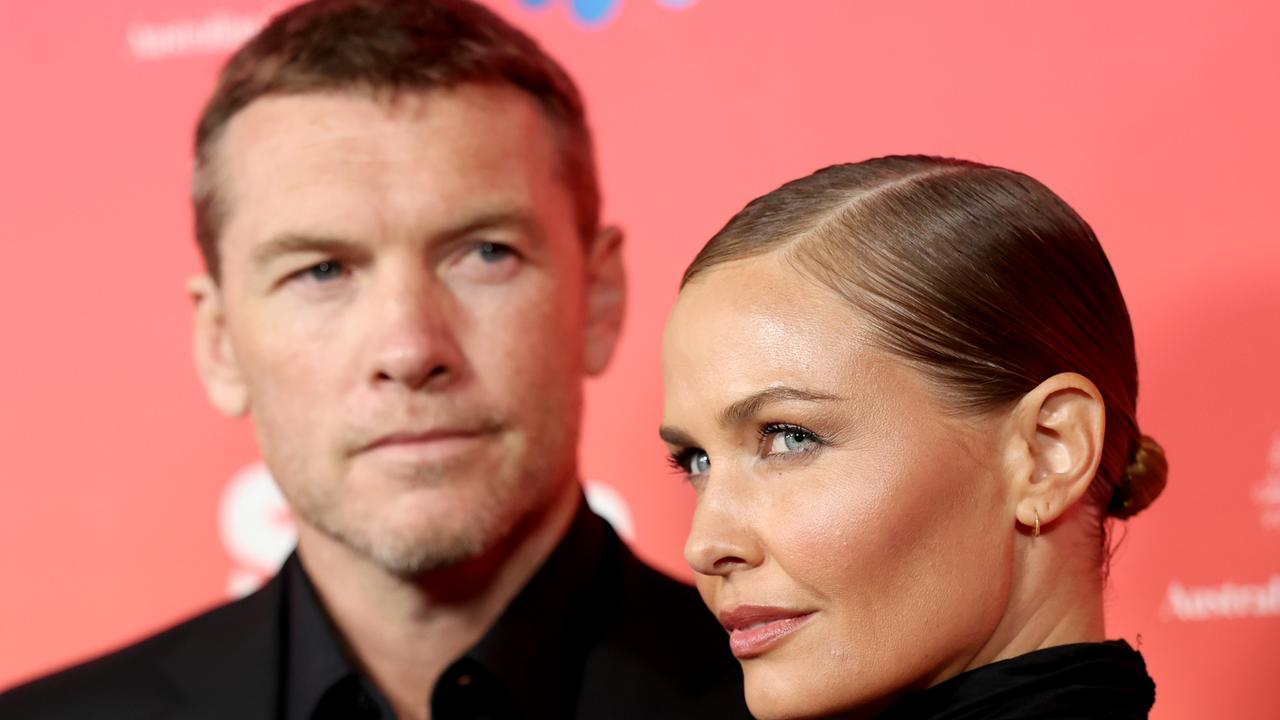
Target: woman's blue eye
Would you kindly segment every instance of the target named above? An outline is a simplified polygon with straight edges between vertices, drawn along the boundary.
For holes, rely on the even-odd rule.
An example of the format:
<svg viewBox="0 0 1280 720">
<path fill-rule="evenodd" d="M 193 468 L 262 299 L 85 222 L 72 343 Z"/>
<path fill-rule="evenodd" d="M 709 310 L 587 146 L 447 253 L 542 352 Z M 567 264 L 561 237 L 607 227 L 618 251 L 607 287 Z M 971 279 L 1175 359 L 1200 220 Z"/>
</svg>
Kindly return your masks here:
<svg viewBox="0 0 1280 720">
<path fill-rule="evenodd" d="M 671 463 L 674 468 L 690 477 L 701 475 L 710 471 L 710 460 L 708 455 L 705 451 L 698 449 L 688 449 L 672 456 Z"/>
<path fill-rule="evenodd" d="M 324 261 L 308 269 L 307 274 L 313 279 L 319 281 L 327 281 L 339 278 L 342 276 L 344 269 L 340 262 L 333 261 Z"/>
<path fill-rule="evenodd" d="M 768 426 L 763 431 L 765 438 L 765 456 L 796 453 L 808 451 L 819 443 L 817 436 L 811 432 L 795 426 Z"/>
<path fill-rule="evenodd" d="M 690 475 L 700 475 L 710 471 L 710 462 L 709 455 L 703 451 L 698 451 L 690 458 L 689 465 L 689 469 Z"/>
</svg>

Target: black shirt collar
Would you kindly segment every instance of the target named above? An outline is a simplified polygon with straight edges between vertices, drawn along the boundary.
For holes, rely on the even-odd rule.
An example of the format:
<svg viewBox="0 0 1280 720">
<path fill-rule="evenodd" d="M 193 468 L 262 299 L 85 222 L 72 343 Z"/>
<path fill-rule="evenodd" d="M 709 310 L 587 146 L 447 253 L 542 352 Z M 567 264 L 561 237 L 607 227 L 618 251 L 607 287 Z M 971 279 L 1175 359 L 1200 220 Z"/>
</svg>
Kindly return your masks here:
<svg viewBox="0 0 1280 720">
<path fill-rule="evenodd" d="M 429 695 L 435 720 L 487 717 L 572 717 L 583 663 L 602 623 L 599 619 L 616 604 L 620 541 L 582 500 L 567 532 L 541 568 L 475 647 L 449 666 Z M 281 669 L 283 718 L 295 720 L 342 716 L 377 718 L 394 718 L 386 701 L 350 661 L 336 631 L 295 553 L 285 564 L 285 665 Z"/>
<path fill-rule="evenodd" d="M 467 653 L 465 658 L 491 671 L 521 717 L 571 717 L 577 697 L 581 670 L 588 651 L 603 623 L 598 618 L 610 610 L 615 599 L 610 591 L 617 584 L 609 581 L 619 564 L 618 557 L 606 557 L 606 553 L 616 553 L 618 541 L 582 499 L 578 511 L 560 544 L 486 635 Z M 437 685 L 434 701 L 442 700 L 443 683 Z"/>
<path fill-rule="evenodd" d="M 307 720 L 332 717 L 394 718 L 393 714 L 384 698 L 359 674 L 342 647 L 338 633 L 324 610 L 313 586 L 295 552 L 288 559 L 283 570 L 285 577 L 285 651 L 282 656 L 285 662 L 281 672 L 284 690 L 281 695 L 284 705 L 280 716 L 288 720 Z"/>
</svg>

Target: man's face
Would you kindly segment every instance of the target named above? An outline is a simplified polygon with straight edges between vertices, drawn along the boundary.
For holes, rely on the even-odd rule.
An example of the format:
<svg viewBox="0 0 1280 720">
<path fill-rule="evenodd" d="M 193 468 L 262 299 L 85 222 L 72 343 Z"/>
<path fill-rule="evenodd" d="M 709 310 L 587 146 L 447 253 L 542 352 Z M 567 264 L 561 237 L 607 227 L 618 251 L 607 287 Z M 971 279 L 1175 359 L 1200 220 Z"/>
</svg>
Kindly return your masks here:
<svg viewBox="0 0 1280 720">
<path fill-rule="evenodd" d="M 355 94 L 305 94 L 258 99 L 231 120 L 216 151 L 219 190 L 228 212 L 220 242 L 221 286 L 204 277 L 192 282 L 198 305 L 197 354 L 212 399 L 225 413 L 251 412 L 266 461 L 304 529 L 318 529 L 397 573 L 411 574 L 458 563 L 494 547 L 519 521 L 544 508 L 574 480 L 582 375 L 603 369 L 617 333 L 622 282 L 617 234 L 607 231 L 584 245 L 576 229 L 573 196 L 561 178 L 554 132 L 534 100 L 517 90 L 500 86 L 467 85 L 387 99 Z"/>
</svg>

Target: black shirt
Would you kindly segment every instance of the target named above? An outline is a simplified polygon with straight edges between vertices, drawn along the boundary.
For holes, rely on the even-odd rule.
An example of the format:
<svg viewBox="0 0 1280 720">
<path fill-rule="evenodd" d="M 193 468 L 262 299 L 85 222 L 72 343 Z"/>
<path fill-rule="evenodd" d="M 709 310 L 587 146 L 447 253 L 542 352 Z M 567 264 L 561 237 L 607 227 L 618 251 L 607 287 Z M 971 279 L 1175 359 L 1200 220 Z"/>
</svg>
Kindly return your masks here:
<svg viewBox="0 0 1280 720">
<path fill-rule="evenodd" d="M 580 687 L 581 669 L 600 625 L 594 616 L 616 604 L 617 582 L 613 582 L 618 558 L 605 556 L 609 549 L 602 521 L 582 503 L 564 539 L 481 641 L 448 667 L 424 701 L 429 702 L 434 720 L 471 720 L 509 718 L 573 718 Z M 287 617 L 281 625 L 285 630 L 282 676 L 282 716 L 287 720 L 321 720 L 332 718 L 391 720 L 395 716 L 387 699 L 351 663 L 296 554 L 288 559 L 284 570 Z"/>
<path fill-rule="evenodd" d="M 1155 686 L 1147 671 L 1142 656 L 1122 640 L 1099 643 L 1082 643 L 1051 647 L 973 669 L 925 690 L 906 696 L 878 718 L 884 720 L 1140 720 L 1147 718 L 1155 698 Z"/>
<path fill-rule="evenodd" d="M 725 632 L 701 603 L 695 590 L 660 573 L 638 560 L 603 520 L 583 506 L 562 542 L 481 641 L 453 663 L 434 688 L 424 688 L 423 703 L 430 702 L 436 720 L 463 718 L 553 718 L 557 720 L 688 720 L 749 718 L 743 699 L 741 670 L 729 651 Z M 0 716 L 8 720 L 270 720 L 337 717 L 392 717 L 387 702 L 353 666 L 298 561 L 292 558 L 272 580 L 251 595 L 212 609 L 115 652 L 0 693 Z"/>
</svg>

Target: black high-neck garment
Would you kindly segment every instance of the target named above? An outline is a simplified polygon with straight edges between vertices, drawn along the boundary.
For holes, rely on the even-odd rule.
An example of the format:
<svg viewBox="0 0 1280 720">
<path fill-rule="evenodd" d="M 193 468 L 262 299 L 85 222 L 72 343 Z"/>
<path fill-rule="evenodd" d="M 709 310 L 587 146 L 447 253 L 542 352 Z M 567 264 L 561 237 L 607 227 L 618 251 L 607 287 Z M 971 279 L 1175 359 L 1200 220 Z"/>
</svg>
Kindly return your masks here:
<svg viewBox="0 0 1280 720">
<path fill-rule="evenodd" d="M 904 697 L 879 716 L 877 720 L 1145 720 L 1155 700 L 1155 684 L 1148 674 L 1143 657 L 1123 640 L 1098 643 L 1083 643 L 1051 647 L 968 671 L 930 688 Z"/>
</svg>

